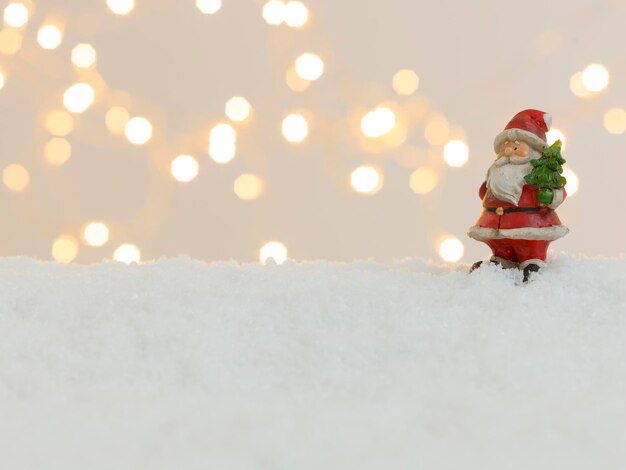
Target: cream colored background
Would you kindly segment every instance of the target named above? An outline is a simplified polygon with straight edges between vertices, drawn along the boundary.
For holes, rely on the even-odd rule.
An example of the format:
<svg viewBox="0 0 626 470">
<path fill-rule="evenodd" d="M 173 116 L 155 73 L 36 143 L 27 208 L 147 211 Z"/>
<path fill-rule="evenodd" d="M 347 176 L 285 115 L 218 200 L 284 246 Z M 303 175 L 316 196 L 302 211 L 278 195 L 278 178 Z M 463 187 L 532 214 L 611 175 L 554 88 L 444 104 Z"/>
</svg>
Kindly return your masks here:
<svg viewBox="0 0 626 470">
<path fill-rule="evenodd" d="M 35 0 L 37 10 L 27 30 L 23 50 L 15 57 L 0 56 L 0 65 L 10 73 L 10 80 L 0 94 L 0 166 L 20 162 L 31 171 L 32 185 L 25 194 L 15 194 L 0 186 L 0 254 L 49 258 L 52 241 L 63 232 L 77 233 L 86 221 L 103 220 L 112 228 L 111 243 L 102 249 L 82 247 L 77 262 L 94 262 L 111 255 L 115 246 L 125 242 L 137 243 L 145 259 L 184 254 L 206 260 L 254 260 L 261 245 L 274 238 L 286 244 L 291 258 L 345 260 L 368 257 L 383 261 L 411 256 L 436 257 L 436 244 L 442 234 L 457 235 L 466 245 L 465 263 L 488 255 L 484 246 L 465 237 L 465 232 L 479 214 L 478 188 L 493 157 L 492 139 L 518 110 L 533 106 L 552 113 L 555 126 L 567 134 L 566 158 L 580 178 L 580 191 L 558 211 L 572 233 L 553 248 L 592 255 L 615 255 L 623 251 L 626 226 L 623 190 L 626 136 L 608 135 L 601 120 L 608 108 L 626 105 L 626 60 L 623 56 L 625 1 L 502 1 L 307 0 L 312 15 L 309 27 L 301 31 L 267 25 L 261 17 L 261 3 L 250 0 L 225 0 L 222 10 L 213 16 L 200 15 L 192 0 L 138 0 L 134 14 L 119 18 L 109 13 L 104 0 Z M 432 194 L 418 197 L 407 185 L 412 169 L 399 164 L 400 149 L 376 155 L 363 151 L 347 121 L 352 112 L 390 100 L 407 103 L 391 89 L 391 77 L 400 68 L 413 68 L 422 79 L 418 95 L 467 133 L 471 160 L 460 170 L 440 165 L 442 182 Z M 99 52 L 98 70 L 111 91 L 122 90 L 133 96 L 132 113 L 151 117 L 156 135 L 148 147 L 133 147 L 125 140 L 111 136 L 104 125 L 105 102 L 100 101 L 83 116 L 69 139 L 74 147 L 73 158 L 58 170 L 43 164 L 42 149 L 48 138 L 42 124 L 42 113 L 60 105 L 62 92 L 77 79 L 68 59 L 72 46 L 79 42 L 91 42 Z M 206 136 L 210 125 L 222 119 L 224 102 L 233 95 L 247 96 L 254 108 L 254 119 L 240 131 L 238 155 L 230 165 L 216 165 L 206 155 Z M 326 74 L 305 93 L 294 93 L 285 85 L 284 74 L 296 57 L 307 50 L 317 53 L 326 61 Z M 575 97 L 569 89 L 570 75 L 596 61 L 610 69 L 612 82 L 606 92 L 588 101 Z M 351 191 L 347 180 L 353 168 L 363 163 L 379 165 L 384 171 L 384 187 L 376 196 L 360 196 Z M 292 110 L 304 110 L 312 118 L 310 139 L 298 147 L 286 143 L 279 132 L 281 119 Z M 54 52 L 44 51 L 35 44 L 36 29 L 50 13 L 66 19 L 64 44 Z M 189 185 L 180 185 L 168 175 L 168 162 L 179 153 L 192 153 L 202 162 L 199 177 Z M 259 201 L 241 202 L 232 191 L 233 180 L 243 172 L 257 173 L 267 181 L 267 192 Z M 407 144 L 428 150 L 421 125 L 412 128 Z"/>
</svg>

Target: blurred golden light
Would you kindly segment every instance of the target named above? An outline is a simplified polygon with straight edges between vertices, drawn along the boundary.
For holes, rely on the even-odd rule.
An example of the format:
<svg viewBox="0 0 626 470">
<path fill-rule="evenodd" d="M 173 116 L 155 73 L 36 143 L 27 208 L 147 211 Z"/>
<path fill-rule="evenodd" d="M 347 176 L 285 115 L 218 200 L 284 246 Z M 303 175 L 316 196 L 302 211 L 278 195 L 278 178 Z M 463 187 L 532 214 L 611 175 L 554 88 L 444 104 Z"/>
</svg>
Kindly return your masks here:
<svg viewBox="0 0 626 470">
<path fill-rule="evenodd" d="M 396 124 L 396 115 L 392 110 L 386 107 L 379 107 L 367 113 L 361 120 L 361 130 L 366 137 L 376 138 L 380 137 L 392 131 Z"/>
<path fill-rule="evenodd" d="M 447 164 L 452 167 L 462 167 L 468 160 L 469 154 L 469 150 L 466 143 L 460 140 L 451 140 L 445 145 L 444 150 L 444 159 Z"/>
<path fill-rule="evenodd" d="M 0 53 L 7 55 L 12 55 L 17 53 L 21 49 L 22 45 L 22 36 L 17 30 L 13 29 L 5 29 L 0 31 Z"/>
<path fill-rule="evenodd" d="M 72 146 L 65 138 L 58 137 L 50 140 L 46 145 L 44 151 L 44 159 L 50 164 L 54 166 L 62 166 L 71 158 Z"/>
<path fill-rule="evenodd" d="M 382 188 L 383 180 L 382 176 L 375 168 L 368 166 L 361 166 L 354 170 L 351 175 L 351 185 L 356 192 L 364 194 L 375 194 Z"/>
<path fill-rule="evenodd" d="M 438 183 L 438 175 L 432 168 L 426 167 L 422 167 L 415 170 L 410 177 L 410 187 L 416 194 L 423 195 L 430 193 L 435 188 Z"/>
<path fill-rule="evenodd" d="M 126 15 L 130 13 L 134 8 L 135 4 L 135 0 L 107 0 L 107 5 L 111 11 L 115 14 L 120 15 Z"/>
<path fill-rule="evenodd" d="M 262 264 L 268 264 L 272 260 L 275 264 L 280 265 L 286 261 L 288 253 L 287 249 L 283 243 L 276 241 L 271 241 L 266 244 L 260 249 L 260 253 L 259 258 Z"/>
<path fill-rule="evenodd" d="M 586 89 L 582 79 L 583 73 L 581 72 L 576 72 L 570 79 L 570 89 L 574 95 L 580 98 L 586 98 L 591 97 L 592 93 Z"/>
<path fill-rule="evenodd" d="M 95 97 L 95 91 L 89 84 L 83 83 L 78 83 L 69 88 L 64 94 L 64 104 L 68 111 L 79 114 L 84 112 L 93 104 Z"/>
<path fill-rule="evenodd" d="M 108 110 L 105 116 L 105 122 L 108 129 L 112 134 L 117 135 L 123 135 L 125 132 L 126 125 L 130 119 L 130 115 L 126 108 L 119 106 L 114 106 Z"/>
<path fill-rule="evenodd" d="M 604 116 L 604 126 L 609 133 L 614 134 L 623 134 L 626 130 L 626 110 L 619 108 L 611 108 Z"/>
<path fill-rule="evenodd" d="M 273 25 L 278 25 L 282 24 L 285 20 L 286 12 L 286 5 L 280 0 L 270 0 L 264 5 L 263 10 L 263 17 L 268 24 Z"/>
<path fill-rule="evenodd" d="M 444 144 L 448 139 L 450 134 L 450 130 L 448 122 L 445 118 L 446 117 L 439 116 L 429 119 L 425 127 L 425 137 L 428 142 L 432 145 L 438 146 Z"/>
<path fill-rule="evenodd" d="M 64 110 L 53 110 L 46 115 L 45 122 L 45 126 L 48 132 L 55 136 L 65 137 L 74 129 L 74 120 L 71 114 Z"/>
<path fill-rule="evenodd" d="M 222 4 L 222 0 L 197 0 L 196 3 L 197 8 L 204 14 L 214 14 L 221 8 Z"/>
<path fill-rule="evenodd" d="M 180 155 L 174 159 L 171 164 L 171 174 L 177 181 L 186 183 L 192 181 L 198 175 L 199 169 L 199 165 L 197 161 L 194 157 L 187 155 Z"/>
<path fill-rule="evenodd" d="M 285 21 L 288 26 L 295 28 L 299 28 L 305 25 L 309 18 L 309 10 L 303 2 L 299 1 L 290 1 L 286 4 L 285 11 Z"/>
<path fill-rule="evenodd" d="M 282 123 L 282 131 L 283 135 L 288 142 L 295 143 L 299 143 L 303 141 L 307 138 L 309 131 L 309 126 L 307 121 L 304 116 L 297 114 L 291 114 L 284 119 Z"/>
<path fill-rule="evenodd" d="M 123 244 L 116 249 L 114 253 L 114 257 L 115 261 L 121 262 L 126 264 L 139 263 L 141 260 L 141 252 L 135 245 L 131 244 Z"/>
<path fill-rule="evenodd" d="M 134 117 L 127 122 L 125 126 L 125 136 L 133 145 L 145 145 L 152 137 L 153 129 L 151 124 L 145 117 Z"/>
<path fill-rule="evenodd" d="M 245 98 L 241 97 L 234 97 L 229 99 L 225 106 L 225 112 L 229 119 L 236 122 L 242 122 L 246 120 L 250 115 L 251 109 L 251 105 Z"/>
<path fill-rule="evenodd" d="M 6 6 L 4 10 L 4 20 L 7 25 L 12 27 L 19 28 L 23 26 L 28 22 L 29 18 L 29 10 L 23 3 L 13 2 Z"/>
<path fill-rule="evenodd" d="M 311 82 L 303 79 L 297 74 L 296 70 L 292 67 L 287 71 L 286 76 L 286 82 L 289 88 L 293 91 L 300 92 L 304 91 L 310 87 Z"/>
<path fill-rule="evenodd" d="M 105 245 L 109 240 L 110 231 L 108 227 L 102 222 L 90 222 L 83 230 L 83 239 L 87 245 L 94 247 L 101 247 Z"/>
<path fill-rule="evenodd" d="M 393 78 L 393 87 L 397 94 L 402 95 L 408 96 L 414 93 L 418 90 L 419 86 L 419 76 L 412 70 L 404 69 L 398 71 Z"/>
<path fill-rule="evenodd" d="M 94 66 L 97 60 L 97 53 L 94 47 L 89 44 L 83 43 L 79 44 L 72 49 L 71 56 L 72 63 L 78 68 L 86 69 Z"/>
<path fill-rule="evenodd" d="M 258 198 L 262 194 L 263 188 L 263 182 L 259 177 L 253 174 L 242 174 L 234 181 L 234 192 L 241 200 L 253 200 Z"/>
<path fill-rule="evenodd" d="M 585 88 L 590 92 L 599 92 L 605 89 L 609 83 L 609 72 L 602 64 L 592 64 L 583 70 L 582 75 L 582 82 Z"/>
<path fill-rule="evenodd" d="M 28 171 L 22 165 L 14 164 L 10 164 L 4 169 L 2 177 L 5 185 L 9 190 L 16 192 L 24 191 L 29 186 L 30 180 L 30 176 Z"/>
<path fill-rule="evenodd" d="M 0 91 L 3 88 L 6 82 L 6 80 L 5 76 L 1 71 L 0 74 Z"/>
<path fill-rule="evenodd" d="M 458 262 L 462 258 L 464 254 L 464 246 L 462 242 L 457 238 L 453 237 L 449 237 L 442 241 L 439 246 L 439 255 L 445 262 L 452 263 Z"/>
<path fill-rule="evenodd" d="M 60 263 L 70 263 L 75 260 L 78 254 L 79 244 L 75 237 L 66 234 L 58 237 L 53 243 L 51 253 L 55 260 Z"/>
<path fill-rule="evenodd" d="M 315 81 L 323 75 L 324 71 L 324 63 L 318 55 L 311 53 L 304 53 L 297 58 L 295 64 L 295 72 L 303 79 L 309 81 Z"/>
<path fill-rule="evenodd" d="M 39 30 L 37 34 L 37 40 L 40 46 L 44 49 L 49 50 L 53 50 L 57 48 L 61 43 L 63 38 L 63 34 L 60 28 L 54 25 L 43 25 Z"/>
<path fill-rule="evenodd" d="M 406 127 L 402 124 L 396 121 L 396 124 L 392 130 L 388 133 L 383 136 L 383 140 L 386 145 L 393 148 L 399 147 L 405 143 L 408 136 L 408 131 Z"/>
<path fill-rule="evenodd" d="M 575 173 L 570 169 L 568 168 L 563 171 L 563 175 L 567 180 L 565 187 L 568 196 L 572 196 L 578 191 L 579 187 L 579 179 Z"/>
<path fill-rule="evenodd" d="M 560 140 L 562 144 L 561 150 L 565 150 L 566 144 L 566 140 L 565 136 L 561 130 L 554 128 L 552 129 L 546 133 L 546 137 L 548 145 L 552 145 L 554 143 L 558 140 Z"/>
<path fill-rule="evenodd" d="M 222 123 L 215 126 L 210 132 L 209 153 L 210 157 L 217 163 L 224 164 L 229 162 L 236 156 L 236 131 L 231 125 Z"/>
</svg>

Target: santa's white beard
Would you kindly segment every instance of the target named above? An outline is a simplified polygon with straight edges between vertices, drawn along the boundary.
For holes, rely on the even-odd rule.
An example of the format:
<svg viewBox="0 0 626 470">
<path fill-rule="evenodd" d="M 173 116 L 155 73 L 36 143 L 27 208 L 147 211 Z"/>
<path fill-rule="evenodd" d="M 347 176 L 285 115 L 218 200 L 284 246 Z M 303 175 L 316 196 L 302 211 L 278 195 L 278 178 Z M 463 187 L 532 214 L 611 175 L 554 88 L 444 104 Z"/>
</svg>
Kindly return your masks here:
<svg viewBox="0 0 626 470">
<path fill-rule="evenodd" d="M 532 157 L 519 158 L 521 157 L 501 157 L 493 163 L 488 172 L 487 179 L 487 187 L 497 199 L 517 205 L 521 196 L 525 182 L 524 177 L 529 174 L 532 169 L 530 161 Z"/>
</svg>

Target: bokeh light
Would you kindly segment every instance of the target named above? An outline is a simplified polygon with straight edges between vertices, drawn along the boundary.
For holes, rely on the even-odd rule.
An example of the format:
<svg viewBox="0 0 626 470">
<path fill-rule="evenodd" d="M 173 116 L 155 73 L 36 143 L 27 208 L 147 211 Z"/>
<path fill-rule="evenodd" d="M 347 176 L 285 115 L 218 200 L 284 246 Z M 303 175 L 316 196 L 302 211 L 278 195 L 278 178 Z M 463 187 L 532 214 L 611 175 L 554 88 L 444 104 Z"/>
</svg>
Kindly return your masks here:
<svg viewBox="0 0 626 470">
<path fill-rule="evenodd" d="M 302 79 L 297 73 L 294 66 L 287 71 L 285 80 L 288 86 L 291 90 L 296 92 L 300 92 L 304 91 L 310 87 L 311 83 L 310 81 Z"/>
<path fill-rule="evenodd" d="M 458 262 L 462 258 L 464 254 L 464 245 L 458 238 L 454 237 L 449 237 L 442 241 L 439 246 L 439 255 L 445 262 L 452 263 Z"/>
<path fill-rule="evenodd" d="M 15 28 L 19 28 L 23 26 L 28 22 L 30 13 L 27 7 L 22 3 L 16 2 L 12 2 L 5 7 L 4 12 L 4 20 L 7 25 Z"/>
<path fill-rule="evenodd" d="M 54 25 L 44 25 L 38 30 L 37 37 L 37 41 L 42 48 L 48 50 L 53 50 L 59 47 L 61 43 L 63 38 L 63 34 L 60 28 Z"/>
<path fill-rule="evenodd" d="M 280 242 L 276 241 L 272 241 L 267 243 L 260 249 L 259 258 L 262 264 L 267 264 L 273 262 L 279 265 L 283 264 L 287 259 L 288 251 L 284 244 Z"/>
<path fill-rule="evenodd" d="M 130 13 L 134 9 L 135 5 L 135 0 L 107 0 L 107 5 L 112 12 L 117 15 L 126 15 Z"/>
<path fill-rule="evenodd" d="M 250 116 L 251 110 L 251 106 L 247 99 L 243 97 L 233 97 L 229 99 L 225 106 L 225 113 L 229 119 L 235 122 L 242 122 L 246 120 Z"/>
<path fill-rule="evenodd" d="M 137 246 L 130 244 L 123 244 L 116 249 L 114 253 L 114 260 L 123 263 L 127 264 L 138 263 L 141 261 L 141 253 Z"/>
<path fill-rule="evenodd" d="M 582 71 L 582 82 L 585 88 L 590 92 L 599 92 L 603 90 L 608 86 L 610 77 L 607 69 L 602 64 L 591 64 Z"/>
<path fill-rule="evenodd" d="M 171 162 L 171 173 L 175 180 L 185 183 L 192 181 L 198 175 L 199 169 L 199 165 L 197 161 L 193 156 L 187 155 L 179 155 Z"/>
<path fill-rule="evenodd" d="M 295 64 L 295 72 L 303 79 L 309 81 L 314 81 L 320 78 L 324 72 L 324 63 L 318 55 L 311 53 L 304 53 L 297 58 Z"/>
<path fill-rule="evenodd" d="M 84 83 L 78 83 L 69 88 L 64 94 L 63 100 L 64 104 L 68 111 L 78 114 L 85 112 L 93 103 L 95 98 L 95 91 L 91 85 Z"/>
<path fill-rule="evenodd" d="M 580 98 L 588 98 L 594 94 L 588 91 L 583 83 L 582 79 L 583 73 L 579 71 L 572 75 L 570 79 L 570 89 L 574 95 Z"/>
<path fill-rule="evenodd" d="M 30 176 L 26 168 L 18 164 L 9 164 L 3 171 L 2 176 L 3 182 L 10 191 L 17 192 L 21 192 L 28 188 L 30 181 Z"/>
<path fill-rule="evenodd" d="M 413 172 L 410 177 L 410 187 L 416 194 L 423 195 L 430 193 L 438 184 L 438 176 L 436 171 L 429 167 L 420 167 Z"/>
<path fill-rule="evenodd" d="M 112 134 L 117 135 L 122 135 L 125 133 L 126 125 L 131 117 L 129 112 L 124 107 L 118 106 L 114 106 L 108 110 L 105 116 L 105 123 L 108 129 Z"/>
<path fill-rule="evenodd" d="M 429 144 L 436 146 L 444 145 L 447 142 L 450 135 L 450 129 L 449 124 L 446 118 L 442 116 L 433 116 L 427 122 L 424 131 L 425 137 Z"/>
<path fill-rule="evenodd" d="M 44 158 L 51 166 L 62 166 L 71 158 L 72 150 L 71 144 L 65 138 L 57 137 L 50 140 L 46 145 L 44 149 Z"/>
<path fill-rule="evenodd" d="M 101 247 L 107 244 L 109 240 L 110 231 L 106 224 L 102 222 L 91 222 L 84 227 L 83 232 L 83 239 L 85 243 L 89 246 L 96 247 Z"/>
<path fill-rule="evenodd" d="M 305 4 L 301 1 L 289 1 L 286 5 L 284 15 L 286 24 L 293 28 L 300 28 L 306 24 L 309 18 L 309 11 Z"/>
<path fill-rule="evenodd" d="M 572 196 L 578 191 L 579 187 L 579 178 L 572 169 L 566 168 L 563 172 L 563 176 L 566 178 L 567 182 L 565 186 L 565 189 L 568 196 Z"/>
<path fill-rule="evenodd" d="M 623 134 L 626 130 L 626 111 L 622 108 L 610 108 L 605 114 L 603 119 L 603 123 L 605 128 L 609 133 L 614 134 Z"/>
<path fill-rule="evenodd" d="M 196 3 L 197 8 L 204 14 L 214 14 L 219 11 L 222 6 L 222 0 L 197 0 Z"/>
<path fill-rule="evenodd" d="M 46 115 L 45 122 L 46 130 L 52 135 L 60 137 L 64 137 L 71 133 L 74 127 L 74 119 L 71 114 L 64 110 L 53 110 Z"/>
<path fill-rule="evenodd" d="M 251 174 L 242 174 L 234 181 L 234 192 L 240 199 L 248 201 L 250 200 L 254 200 L 260 197 L 263 191 L 263 182 L 257 175 Z"/>
<path fill-rule="evenodd" d="M 85 43 L 81 43 L 76 46 L 72 49 L 71 56 L 72 63 L 78 68 L 85 69 L 89 68 L 94 66 L 97 60 L 97 53 L 94 47 L 90 44 Z"/>
<path fill-rule="evenodd" d="M 53 243 L 51 253 L 54 260 L 60 263 L 70 263 L 76 259 L 79 249 L 79 244 L 77 239 L 73 236 L 68 234 L 65 234 L 58 237 Z"/>
<path fill-rule="evenodd" d="M 469 155 L 469 151 L 468 147 L 466 143 L 460 140 L 451 140 L 445 145 L 444 150 L 444 159 L 447 164 L 451 167 L 461 167 L 465 165 L 468 160 Z"/>
<path fill-rule="evenodd" d="M 396 124 L 396 115 L 390 108 L 384 107 L 379 107 L 367 113 L 361 120 L 361 130 L 364 135 L 371 138 L 377 138 L 389 133 L 393 130 Z"/>
<path fill-rule="evenodd" d="M 11 29 L 5 29 L 0 31 L 0 54 L 11 55 L 15 54 L 22 48 L 22 37 L 18 30 Z"/>
<path fill-rule="evenodd" d="M 560 140 L 562 145 L 561 150 L 564 151 L 566 146 L 566 138 L 563 132 L 558 129 L 554 128 L 546 133 L 546 138 L 548 145 L 552 145 L 554 143 L 558 140 Z"/>
<path fill-rule="evenodd" d="M 230 124 L 221 123 L 214 126 L 210 133 L 209 150 L 209 155 L 216 163 L 225 164 L 233 160 L 236 154 L 236 141 L 237 135 L 235 130 Z"/>
<path fill-rule="evenodd" d="M 363 194 L 375 194 L 382 188 L 383 180 L 382 174 L 376 169 L 370 166 L 362 166 L 357 168 L 352 172 L 350 180 L 352 188 L 357 192 Z"/>
<path fill-rule="evenodd" d="M 125 126 L 125 135 L 129 142 L 135 145 L 144 145 L 152 138 L 153 130 L 152 125 L 149 120 L 143 117 L 134 117 L 127 122 Z"/>
<path fill-rule="evenodd" d="M 303 141 L 307 138 L 309 131 L 309 125 L 305 117 L 299 114 L 291 114 L 284 119 L 282 123 L 282 134 L 288 142 L 295 143 L 299 143 Z"/>
<path fill-rule="evenodd" d="M 0 71 L 0 89 L 1 91 L 4 87 L 6 82 L 6 78 L 4 73 Z"/>
<path fill-rule="evenodd" d="M 404 69 L 400 70 L 394 75 L 392 84 L 394 89 L 397 94 L 406 96 L 411 95 L 417 91 L 419 87 L 419 76 L 412 70 Z"/>
<path fill-rule="evenodd" d="M 281 24 L 285 21 L 286 17 L 286 6 L 284 2 L 280 0 L 270 0 L 264 5 L 262 14 L 264 19 L 268 24 L 276 26 Z"/>
</svg>

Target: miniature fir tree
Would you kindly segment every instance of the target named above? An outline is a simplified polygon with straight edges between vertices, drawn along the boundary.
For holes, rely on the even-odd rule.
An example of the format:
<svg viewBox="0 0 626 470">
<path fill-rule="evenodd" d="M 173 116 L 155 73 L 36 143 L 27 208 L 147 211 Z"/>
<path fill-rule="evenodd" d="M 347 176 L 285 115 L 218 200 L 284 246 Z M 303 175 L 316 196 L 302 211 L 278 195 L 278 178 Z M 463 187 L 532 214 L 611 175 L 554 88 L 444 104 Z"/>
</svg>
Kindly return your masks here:
<svg viewBox="0 0 626 470">
<path fill-rule="evenodd" d="M 526 182 L 531 185 L 539 188 L 538 197 L 540 203 L 547 205 L 552 203 L 554 195 L 553 190 L 562 188 L 566 183 L 566 178 L 562 176 L 563 170 L 562 166 L 566 161 L 561 154 L 562 143 L 559 139 L 555 143 L 543 150 L 542 155 L 539 159 L 530 160 L 533 167 L 531 172 L 525 177 Z"/>
</svg>

